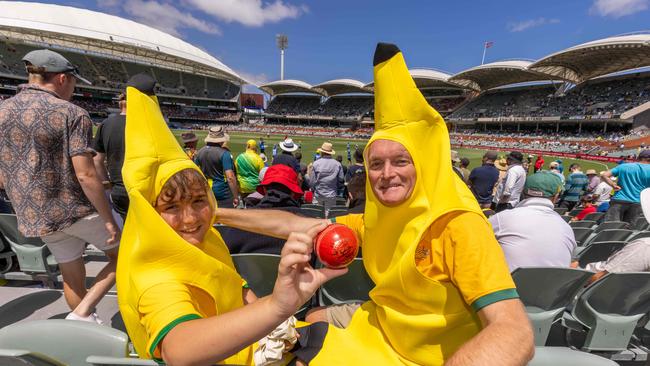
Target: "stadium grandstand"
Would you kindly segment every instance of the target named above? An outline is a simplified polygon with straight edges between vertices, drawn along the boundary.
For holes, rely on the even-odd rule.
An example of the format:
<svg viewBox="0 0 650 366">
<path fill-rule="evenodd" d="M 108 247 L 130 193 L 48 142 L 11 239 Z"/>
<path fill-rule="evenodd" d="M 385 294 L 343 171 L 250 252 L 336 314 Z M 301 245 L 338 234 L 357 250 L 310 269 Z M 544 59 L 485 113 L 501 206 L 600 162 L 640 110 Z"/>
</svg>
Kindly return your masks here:
<svg viewBox="0 0 650 366">
<path fill-rule="evenodd" d="M 101 119 L 116 109 L 116 96 L 124 90 L 127 78 L 139 73 L 149 74 L 157 80 L 157 95 L 170 122 L 234 122 L 240 119 L 238 99 L 242 85 L 246 83 L 237 73 L 209 54 L 186 42 L 153 28 L 115 16 L 93 11 L 57 5 L 8 1 L 0 1 L 0 98 L 5 98 L 14 94 L 17 85 L 26 81 L 26 73 L 22 57 L 31 50 L 46 48 L 59 52 L 79 68 L 81 74 L 93 82 L 91 86 L 77 85 L 73 102 L 88 110 L 93 118 Z"/>
</svg>

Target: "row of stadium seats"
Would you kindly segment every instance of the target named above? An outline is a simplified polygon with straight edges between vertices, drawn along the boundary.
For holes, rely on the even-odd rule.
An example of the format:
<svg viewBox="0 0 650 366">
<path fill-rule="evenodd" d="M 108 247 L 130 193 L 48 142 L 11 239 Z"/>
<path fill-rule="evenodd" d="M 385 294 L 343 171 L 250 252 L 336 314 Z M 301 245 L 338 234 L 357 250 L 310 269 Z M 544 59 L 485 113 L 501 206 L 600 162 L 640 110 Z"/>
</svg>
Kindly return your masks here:
<svg viewBox="0 0 650 366">
<path fill-rule="evenodd" d="M 56 50 L 79 68 L 81 74 L 92 82 L 96 86 L 101 86 L 119 90 L 124 88 L 129 77 L 139 73 L 146 73 L 153 76 L 159 82 L 159 93 L 167 94 L 206 97 L 217 99 L 230 99 L 239 94 L 240 87 L 227 81 L 175 71 L 138 63 L 67 51 Z M 0 41 L 0 72 L 11 75 L 25 77 L 26 73 L 22 57 L 27 53 L 41 47 L 10 43 L 6 41 Z"/>
<path fill-rule="evenodd" d="M 637 106 L 650 101 L 650 75 L 646 73 L 622 78 L 589 81 L 570 90 L 564 95 L 557 95 L 557 89 L 553 86 L 527 87 L 490 90 L 453 113 L 451 117 L 455 118 L 508 117 L 547 117 L 554 116 L 566 119 L 573 117 L 596 116 L 601 117 L 608 116 L 612 117 Z"/>
</svg>

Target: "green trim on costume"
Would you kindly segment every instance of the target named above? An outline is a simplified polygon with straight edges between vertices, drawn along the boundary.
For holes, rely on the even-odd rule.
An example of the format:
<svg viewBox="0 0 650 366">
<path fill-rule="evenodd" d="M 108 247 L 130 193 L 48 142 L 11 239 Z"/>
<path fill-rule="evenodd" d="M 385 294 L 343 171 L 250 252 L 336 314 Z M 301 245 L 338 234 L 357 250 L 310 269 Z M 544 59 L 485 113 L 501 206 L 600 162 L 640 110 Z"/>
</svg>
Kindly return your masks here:
<svg viewBox="0 0 650 366">
<path fill-rule="evenodd" d="M 497 291 L 483 296 L 474 301 L 471 305 L 472 309 L 477 312 L 486 306 L 487 306 L 500 301 L 509 299 L 520 298 L 515 288 L 511 289 L 506 289 Z"/>
<path fill-rule="evenodd" d="M 246 289 L 250 289 L 250 286 L 245 280 L 242 285 L 242 288 Z"/>
<path fill-rule="evenodd" d="M 158 359 L 154 357 L 154 352 L 157 347 L 158 343 L 177 325 L 183 322 L 196 319 L 201 319 L 201 316 L 194 314 L 187 314 L 176 319 L 167 325 L 159 332 L 151 346 L 149 350 L 153 360 L 159 363 L 164 362 L 162 359 Z"/>
</svg>

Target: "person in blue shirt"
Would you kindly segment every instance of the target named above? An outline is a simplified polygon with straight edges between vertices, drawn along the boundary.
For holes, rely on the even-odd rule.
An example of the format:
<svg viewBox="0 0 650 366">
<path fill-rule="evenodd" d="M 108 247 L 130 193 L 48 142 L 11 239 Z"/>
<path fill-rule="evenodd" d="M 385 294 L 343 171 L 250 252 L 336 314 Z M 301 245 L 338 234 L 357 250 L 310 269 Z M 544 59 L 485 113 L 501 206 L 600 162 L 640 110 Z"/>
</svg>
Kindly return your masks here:
<svg viewBox="0 0 650 366">
<path fill-rule="evenodd" d="M 347 154 L 348 165 L 350 165 L 352 161 L 352 157 L 350 144 L 348 141 L 346 146 Z"/>
<path fill-rule="evenodd" d="M 263 138 L 260 138 L 259 145 L 259 147 L 260 153 L 265 154 L 265 142 Z"/>
<path fill-rule="evenodd" d="M 623 221 L 632 224 L 636 218 L 638 218 L 641 212 L 640 197 L 641 191 L 650 186 L 650 150 L 644 150 L 639 153 L 638 162 L 632 163 L 621 164 L 610 170 L 603 172 L 601 176 L 606 183 L 613 187 L 616 192 L 610 201 L 610 206 L 605 216 L 605 221 Z M 616 182 L 611 179 L 613 176 L 618 178 Z"/>
<path fill-rule="evenodd" d="M 239 202 L 239 191 L 232 154 L 224 145 L 230 138 L 222 126 L 214 126 L 209 129 L 208 135 L 205 139 L 206 145 L 197 152 L 195 156 L 194 161 L 201 169 L 206 178 L 212 181 L 212 189 L 219 207 L 237 207 Z"/>
</svg>

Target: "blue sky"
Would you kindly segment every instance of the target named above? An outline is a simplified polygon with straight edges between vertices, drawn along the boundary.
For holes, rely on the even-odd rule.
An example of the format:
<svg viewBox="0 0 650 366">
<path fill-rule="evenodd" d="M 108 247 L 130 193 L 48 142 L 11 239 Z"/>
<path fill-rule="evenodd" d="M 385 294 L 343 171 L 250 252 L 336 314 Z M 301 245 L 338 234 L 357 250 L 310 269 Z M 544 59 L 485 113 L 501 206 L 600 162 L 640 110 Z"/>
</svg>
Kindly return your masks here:
<svg viewBox="0 0 650 366">
<path fill-rule="evenodd" d="M 145 23 L 177 36 L 209 52 L 248 79 L 259 83 L 279 79 L 279 55 L 274 40 L 276 34 L 283 33 L 289 36 L 289 47 L 286 52 L 285 78 L 300 79 L 313 84 L 336 78 L 353 78 L 366 82 L 372 79 L 372 54 L 377 41 L 395 42 L 403 50 L 409 67 L 430 67 L 453 73 L 480 64 L 484 41 L 493 41 L 495 45 L 487 51 L 486 62 L 514 58 L 535 59 L 583 42 L 618 34 L 650 29 L 650 0 L 548 0 L 542 1 L 512 0 L 474 1 L 458 0 L 446 1 L 322 0 L 318 1 L 298 0 L 69 0 L 55 3 L 102 11 Z"/>
</svg>

